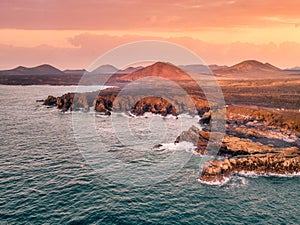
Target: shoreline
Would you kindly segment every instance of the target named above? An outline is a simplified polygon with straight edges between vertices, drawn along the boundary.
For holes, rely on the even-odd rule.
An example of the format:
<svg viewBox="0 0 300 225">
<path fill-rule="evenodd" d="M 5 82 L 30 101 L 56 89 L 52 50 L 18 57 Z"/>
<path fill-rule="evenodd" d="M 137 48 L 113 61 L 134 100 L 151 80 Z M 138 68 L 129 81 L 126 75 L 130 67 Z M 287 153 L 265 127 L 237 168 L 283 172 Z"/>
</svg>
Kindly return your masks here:
<svg viewBox="0 0 300 225">
<path fill-rule="evenodd" d="M 204 182 L 217 183 L 225 179 L 230 178 L 233 174 L 243 172 L 267 174 L 291 174 L 300 172 L 300 122 L 299 111 L 291 110 L 279 110 L 262 107 L 242 105 L 226 105 L 226 127 L 225 136 L 222 140 L 218 155 L 223 157 L 223 159 L 211 161 L 205 164 L 201 175 L 200 180 Z M 76 98 L 74 93 L 68 93 L 58 97 L 49 96 L 43 104 L 55 106 L 63 111 L 76 110 L 76 107 L 88 109 L 92 106 L 96 112 L 109 116 L 113 110 L 113 104 L 119 89 L 109 88 L 90 96 L 86 93 L 79 94 Z M 184 141 L 192 142 L 196 148 L 195 152 L 203 155 L 211 153 L 206 148 L 209 142 L 215 144 L 211 137 L 219 134 L 211 132 L 211 113 L 209 108 L 202 102 L 198 102 L 198 114 L 200 118 L 199 122 L 204 129 L 192 128 L 184 132 L 173 142 L 177 143 Z M 183 115 L 188 111 L 183 108 L 179 111 L 167 101 L 157 97 L 148 97 L 141 100 L 129 99 L 133 108 L 120 107 L 119 110 L 125 113 L 129 111 L 136 116 L 142 116 L 146 113 L 151 113 L 164 117 L 168 115 L 178 116 Z"/>
</svg>

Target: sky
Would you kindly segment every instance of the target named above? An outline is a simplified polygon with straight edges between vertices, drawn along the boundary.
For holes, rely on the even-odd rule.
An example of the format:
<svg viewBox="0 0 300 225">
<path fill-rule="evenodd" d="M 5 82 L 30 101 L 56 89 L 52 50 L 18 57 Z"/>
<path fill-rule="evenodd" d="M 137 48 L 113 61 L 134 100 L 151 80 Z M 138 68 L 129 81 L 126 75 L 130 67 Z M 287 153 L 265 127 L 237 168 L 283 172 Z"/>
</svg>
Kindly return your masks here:
<svg viewBox="0 0 300 225">
<path fill-rule="evenodd" d="M 268 62 L 281 68 L 288 68 L 300 65 L 300 0 L 294 0 L 200 0 L 173 1 L 161 0 L 144 1 L 138 0 L 18 0 L 0 0 L 0 69 L 7 69 L 16 67 L 20 65 L 32 67 L 44 63 L 50 64 L 60 69 L 74 69 L 87 68 L 95 59 L 111 49 L 120 45 L 136 41 L 147 40 L 160 40 L 167 41 L 181 45 L 196 53 L 206 64 L 231 65 L 247 59 L 254 59 L 264 62 Z"/>
</svg>

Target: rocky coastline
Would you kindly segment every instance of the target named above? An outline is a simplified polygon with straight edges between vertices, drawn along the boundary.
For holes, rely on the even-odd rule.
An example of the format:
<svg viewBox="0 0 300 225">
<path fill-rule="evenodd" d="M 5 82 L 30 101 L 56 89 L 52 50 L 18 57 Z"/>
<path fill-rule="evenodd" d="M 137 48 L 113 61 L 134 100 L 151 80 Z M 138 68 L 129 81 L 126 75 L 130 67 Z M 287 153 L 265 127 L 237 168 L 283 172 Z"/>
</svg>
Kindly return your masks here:
<svg viewBox="0 0 300 225">
<path fill-rule="evenodd" d="M 63 112 L 80 110 L 89 111 L 91 107 L 98 113 L 102 113 L 106 115 L 110 115 L 112 111 L 119 112 L 127 112 L 129 111 L 136 116 L 140 116 L 147 112 L 158 114 L 165 116 L 169 114 L 175 116 L 182 113 L 197 114 L 201 116 L 204 114 L 209 112 L 209 106 L 207 102 L 201 99 L 196 95 L 192 95 L 191 98 L 186 100 L 182 94 L 171 94 L 167 98 L 152 96 L 144 95 L 119 95 L 121 89 L 117 88 L 108 88 L 98 92 L 76 93 L 67 93 L 59 97 L 49 96 L 43 101 L 43 105 L 56 107 Z M 194 107 L 191 106 L 195 103 Z"/>
<path fill-rule="evenodd" d="M 273 174 L 284 175 L 300 173 L 300 123 L 299 112 L 278 112 L 277 110 L 245 106 L 228 106 L 227 110 L 226 133 L 222 141 L 221 147 L 218 154 L 218 158 L 205 164 L 201 175 L 200 180 L 207 182 L 220 182 L 231 175 L 236 173 L 253 172 L 259 174 Z M 203 146 L 203 134 L 199 133 L 199 143 Z"/>
<path fill-rule="evenodd" d="M 254 172 L 258 174 L 291 174 L 300 173 L 300 119 L 299 112 L 294 110 L 279 111 L 275 109 L 271 109 L 253 106 L 233 105 L 226 106 L 226 131 L 223 139 L 216 159 L 205 164 L 199 180 L 206 182 L 220 182 L 235 173 L 248 172 Z M 113 110 L 129 111 L 133 114 L 138 116 L 143 115 L 146 111 L 165 116 L 169 114 L 176 116 L 181 113 L 188 111 L 189 107 L 181 105 L 181 108 L 171 104 L 179 100 L 181 96 L 176 96 L 172 99 L 167 100 L 163 98 L 151 96 L 139 99 L 132 96 L 129 98 L 116 98 L 120 90 L 116 88 L 108 88 L 98 94 L 94 92 L 88 93 L 68 93 L 58 97 L 48 96 L 43 104 L 49 106 L 55 106 L 62 111 L 83 109 L 87 111 L 92 107 L 97 112 L 106 115 L 110 115 Z M 212 114 L 207 104 L 194 98 L 197 112 L 201 117 L 199 122 L 204 129 L 200 130 L 194 126 L 184 132 L 175 140 L 175 144 L 182 141 L 192 142 L 196 147 L 196 151 L 200 154 L 210 154 L 207 146 L 210 139 L 214 134 L 211 130 Z"/>
</svg>

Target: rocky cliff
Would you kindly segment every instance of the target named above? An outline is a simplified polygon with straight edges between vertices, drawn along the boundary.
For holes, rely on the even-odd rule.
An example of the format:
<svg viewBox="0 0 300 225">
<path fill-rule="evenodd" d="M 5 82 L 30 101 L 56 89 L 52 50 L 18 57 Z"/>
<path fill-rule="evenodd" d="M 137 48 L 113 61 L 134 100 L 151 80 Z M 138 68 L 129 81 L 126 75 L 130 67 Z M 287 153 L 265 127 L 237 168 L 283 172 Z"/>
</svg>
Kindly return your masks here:
<svg viewBox="0 0 300 225">
<path fill-rule="evenodd" d="M 267 174 L 292 174 L 300 172 L 300 153 L 299 112 L 279 112 L 275 110 L 266 109 L 255 107 L 229 106 L 227 110 L 227 115 L 226 134 L 222 141 L 222 144 L 219 153 L 220 159 L 209 162 L 205 165 L 200 179 L 204 181 L 211 182 L 221 181 L 225 177 L 229 176 L 234 173 L 245 172 L 251 172 Z M 199 139 L 205 146 L 205 141 L 202 137 L 203 135 L 199 132 Z"/>
</svg>

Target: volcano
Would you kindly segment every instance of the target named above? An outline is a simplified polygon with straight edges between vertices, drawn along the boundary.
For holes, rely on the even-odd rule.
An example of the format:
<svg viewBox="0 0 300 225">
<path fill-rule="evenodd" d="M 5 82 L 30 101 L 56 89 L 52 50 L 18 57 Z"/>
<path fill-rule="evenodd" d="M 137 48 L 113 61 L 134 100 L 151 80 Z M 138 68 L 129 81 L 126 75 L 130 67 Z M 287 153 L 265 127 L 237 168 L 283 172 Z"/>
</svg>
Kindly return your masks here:
<svg viewBox="0 0 300 225">
<path fill-rule="evenodd" d="M 162 62 L 157 62 L 153 64 L 144 68 L 132 72 L 126 75 L 120 77 L 119 76 L 117 80 L 122 82 L 127 81 L 132 81 L 151 76 L 156 77 L 160 77 L 176 81 L 191 80 L 191 78 L 186 72 L 170 63 Z"/>
<path fill-rule="evenodd" d="M 212 71 L 216 74 L 249 74 L 249 73 L 253 74 L 268 73 L 268 74 L 273 73 L 279 73 L 283 72 L 282 70 L 268 63 L 264 63 L 254 60 L 247 60 L 237 64 L 230 67 L 218 69 Z"/>
</svg>

